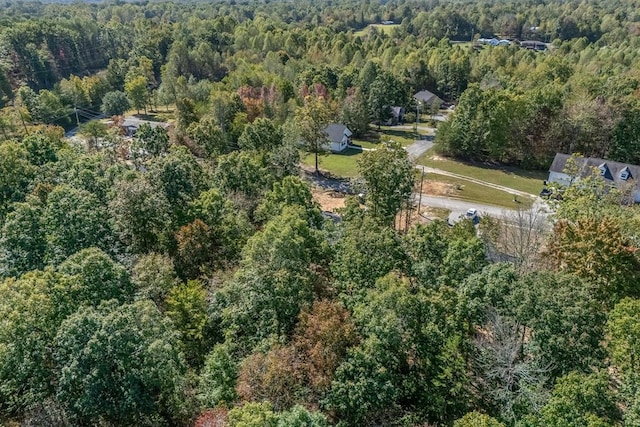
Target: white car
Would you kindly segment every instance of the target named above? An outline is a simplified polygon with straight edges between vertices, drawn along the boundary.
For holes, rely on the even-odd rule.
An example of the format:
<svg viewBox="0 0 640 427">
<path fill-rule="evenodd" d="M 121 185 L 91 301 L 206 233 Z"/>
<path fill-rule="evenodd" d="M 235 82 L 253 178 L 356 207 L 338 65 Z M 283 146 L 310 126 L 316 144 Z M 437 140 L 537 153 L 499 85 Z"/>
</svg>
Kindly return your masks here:
<svg viewBox="0 0 640 427">
<path fill-rule="evenodd" d="M 472 221 L 474 224 L 478 224 L 480 220 L 480 218 L 476 209 L 475 208 L 472 208 L 468 209 L 465 215 L 465 218 L 472 220 Z"/>
</svg>

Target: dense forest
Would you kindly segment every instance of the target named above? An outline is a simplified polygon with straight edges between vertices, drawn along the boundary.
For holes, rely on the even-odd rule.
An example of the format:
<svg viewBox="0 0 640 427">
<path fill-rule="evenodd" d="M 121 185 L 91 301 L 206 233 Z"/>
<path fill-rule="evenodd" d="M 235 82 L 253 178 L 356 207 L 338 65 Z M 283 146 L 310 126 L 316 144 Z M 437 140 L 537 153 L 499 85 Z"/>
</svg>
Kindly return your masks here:
<svg viewBox="0 0 640 427">
<path fill-rule="evenodd" d="M 406 152 L 394 144 L 363 154 L 357 166 L 365 200 L 349 196 L 338 222 L 324 216 L 300 170 L 301 152 L 319 153 L 324 126 L 335 120 L 346 124 L 357 136 L 389 118 L 391 106 L 405 106 L 408 123 L 416 119 L 414 92 L 428 89 L 456 108 L 439 127 L 434 145 L 441 154 L 472 161 L 545 170 L 556 152 L 577 153 L 640 164 L 640 5 L 635 1 L 390 1 L 320 0 L 251 2 L 230 0 L 211 3 L 181 2 L 47 4 L 4 1 L 0 13 L 0 424 L 12 426 L 345 426 L 566 427 L 640 426 L 640 211 L 625 204 L 626 191 L 605 189 L 596 175 L 567 187 L 549 215 L 532 210 L 515 212 L 510 222 L 488 218 L 476 226 L 468 219 L 451 226 L 440 220 L 408 227 L 403 216 L 411 210 L 415 174 Z M 168 126 L 141 125 L 132 138 L 121 132 L 125 112 L 152 113 Z M 510 46 L 478 46 L 483 37 L 509 38 Z M 538 40 L 550 46 L 544 52 L 522 48 L 521 40 Z M 63 136 L 76 126 L 83 142 Z M 94 119 L 113 116 L 112 127 Z"/>
</svg>

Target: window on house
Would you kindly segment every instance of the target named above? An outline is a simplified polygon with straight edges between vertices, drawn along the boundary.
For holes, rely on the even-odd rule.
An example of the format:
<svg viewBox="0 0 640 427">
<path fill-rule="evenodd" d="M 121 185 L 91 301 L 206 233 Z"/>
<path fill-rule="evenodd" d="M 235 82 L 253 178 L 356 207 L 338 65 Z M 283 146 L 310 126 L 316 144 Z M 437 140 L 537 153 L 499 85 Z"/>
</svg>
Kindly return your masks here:
<svg viewBox="0 0 640 427">
<path fill-rule="evenodd" d="M 599 166 L 598 167 L 602 176 L 605 176 L 607 174 L 608 168 L 605 162 Z"/>
<path fill-rule="evenodd" d="M 620 171 L 620 179 L 625 180 L 625 181 L 629 179 L 631 174 L 630 173 L 629 169 L 626 167 Z"/>
</svg>

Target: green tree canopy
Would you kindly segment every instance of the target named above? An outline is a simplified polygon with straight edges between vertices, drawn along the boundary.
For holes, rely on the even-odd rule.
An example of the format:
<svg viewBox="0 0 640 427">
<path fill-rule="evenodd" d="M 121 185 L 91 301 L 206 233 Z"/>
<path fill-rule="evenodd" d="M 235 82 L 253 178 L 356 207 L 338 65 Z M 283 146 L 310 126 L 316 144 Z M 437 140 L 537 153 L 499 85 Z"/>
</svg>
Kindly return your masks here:
<svg viewBox="0 0 640 427">
<path fill-rule="evenodd" d="M 0 144 L 0 211 L 4 216 L 10 203 L 22 201 L 35 172 L 34 168 L 30 161 L 29 152 L 22 146 L 17 143 L 8 141 Z"/>
<path fill-rule="evenodd" d="M 322 222 L 322 217 L 318 205 L 315 201 L 309 188 L 299 177 L 289 176 L 279 182 L 275 182 L 271 191 L 266 193 L 261 203 L 258 207 L 255 214 L 256 218 L 264 221 L 279 215 L 285 207 L 297 205 L 305 209 L 307 213 L 308 221 L 311 226 L 319 227 Z"/>
<path fill-rule="evenodd" d="M 164 194 L 159 192 L 143 177 L 139 176 L 132 179 L 123 179 L 116 183 L 113 199 L 109 203 L 109 211 L 114 221 L 114 230 L 119 239 L 131 251 L 135 253 L 144 253 L 160 249 L 165 239 L 166 234 L 169 228 L 169 204 Z"/>
<path fill-rule="evenodd" d="M 144 159 L 150 157 L 156 157 L 166 154 L 169 149 L 169 137 L 167 132 L 162 126 L 152 126 L 147 123 L 142 123 L 136 132 L 131 149 L 133 157 Z"/>
<path fill-rule="evenodd" d="M 146 108 L 148 104 L 149 91 L 148 90 L 148 80 L 145 76 L 139 75 L 137 76 L 127 76 L 124 88 L 127 95 L 133 107 L 137 109 L 138 114 L 140 113 L 140 109 L 143 108 L 146 115 Z"/>
<path fill-rule="evenodd" d="M 12 206 L 12 212 L 7 215 L 0 234 L 0 277 L 17 277 L 26 272 L 44 267 L 44 259 L 46 248 L 46 240 L 42 224 L 43 208 L 37 204 L 23 203 L 17 203 Z"/>
<path fill-rule="evenodd" d="M 365 180 L 367 191 L 367 203 L 371 210 L 373 217 L 385 224 L 392 224 L 397 213 L 407 204 L 411 197 L 414 183 L 414 168 L 412 163 L 408 158 L 406 151 L 397 144 L 391 144 L 387 147 L 363 153 L 362 158 L 358 160 L 358 171 Z"/>
<path fill-rule="evenodd" d="M 109 225 L 107 211 L 95 195 L 86 191 L 67 186 L 57 186 L 49 193 L 43 219 L 43 227 L 45 231 L 47 243 L 46 259 L 51 263 L 58 264 L 71 255 L 85 248 L 94 246 L 106 249 L 110 243 L 111 231 Z"/>
<path fill-rule="evenodd" d="M 610 387 L 607 375 L 603 373 L 582 374 L 571 373 L 557 381 L 549 400 L 541 410 L 540 415 L 535 421 L 526 423 L 527 426 L 577 427 L 582 426 L 594 427 L 599 426 L 603 427 L 617 425 L 621 418 L 620 410 L 616 405 L 616 401 Z"/>
<path fill-rule="evenodd" d="M 133 287 L 128 273 L 123 266 L 115 262 L 107 255 L 98 248 L 86 248 L 71 256 L 58 266 L 58 271 L 69 276 L 74 276 L 78 281 L 82 300 L 89 301 L 96 307 L 101 302 L 113 299 L 123 302 L 131 300 L 133 293 Z"/>
<path fill-rule="evenodd" d="M 328 138 L 325 129 L 331 121 L 333 115 L 327 100 L 322 97 L 309 95 L 305 99 L 304 105 L 298 108 L 295 115 L 297 125 L 300 133 L 300 137 L 309 153 L 315 154 L 315 172 L 319 173 L 318 164 L 318 155 L 326 150 L 324 147 L 327 143 Z"/>
<path fill-rule="evenodd" d="M 127 96 L 124 92 L 120 91 L 112 91 L 105 94 L 102 99 L 101 110 L 105 115 L 109 116 L 122 115 L 129 109 L 131 105 Z"/>
<path fill-rule="evenodd" d="M 78 299 L 76 281 L 69 277 L 49 270 L 26 273 L 18 279 L 11 278 L 0 283 L 0 291 L 3 296 L 0 302 L 0 343 L 0 403 L 3 413 L 19 414 L 32 404 L 42 401 L 55 393 L 53 389 L 55 382 L 53 344 L 57 329 L 65 317 L 73 313 L 82 302 Z"/>
<path fill-rule="evenodd" d="M 254 122 L 247 125 L 241 135 L 238 141 L 238 144 L 241 149 L 258 150 L 264 150 L 269 151 L 281 145 L 282 145 L 283 136 L 281 131 L 270 119 L 264 118 L 257 118 Z"/>
<path fill-rule="evenodd" d="M 179 416 L 179 397 L 185 366 L 182 355 L 179 351 L 179 338 L 170 321 L 164 318 L 151 302 L 142 301 L 132 304 L 119 305 L 106 304 L 98 308 L 88 308 L 78 311 L 63 322 L 55 338 L 56 358 L 60 373 L 56 396 L 64 402 L 68 412 L 77 422 L 94 423 L 101 419 L 117 424 L 131 424 L 152 425 L 164 419 L 166 423 L 174 416 Z"/>
</svg>

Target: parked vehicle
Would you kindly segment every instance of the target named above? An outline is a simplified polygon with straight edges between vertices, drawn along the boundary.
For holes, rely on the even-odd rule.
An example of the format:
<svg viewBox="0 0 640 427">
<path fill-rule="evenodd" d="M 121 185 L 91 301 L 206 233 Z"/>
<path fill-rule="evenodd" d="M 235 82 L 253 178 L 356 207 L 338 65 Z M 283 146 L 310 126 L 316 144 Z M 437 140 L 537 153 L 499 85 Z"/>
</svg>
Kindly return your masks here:
<svg viewBox="0 0 640 427">
<path fill-rule="evenodd" d="M 474 225 L 479 223 L 480 219 L 480 218 L 478 214 L 477 209 L 473 208 L 469 208 L 471 209 L 468 209 L 464 217 L 473 221 Z"/>
</svg>

